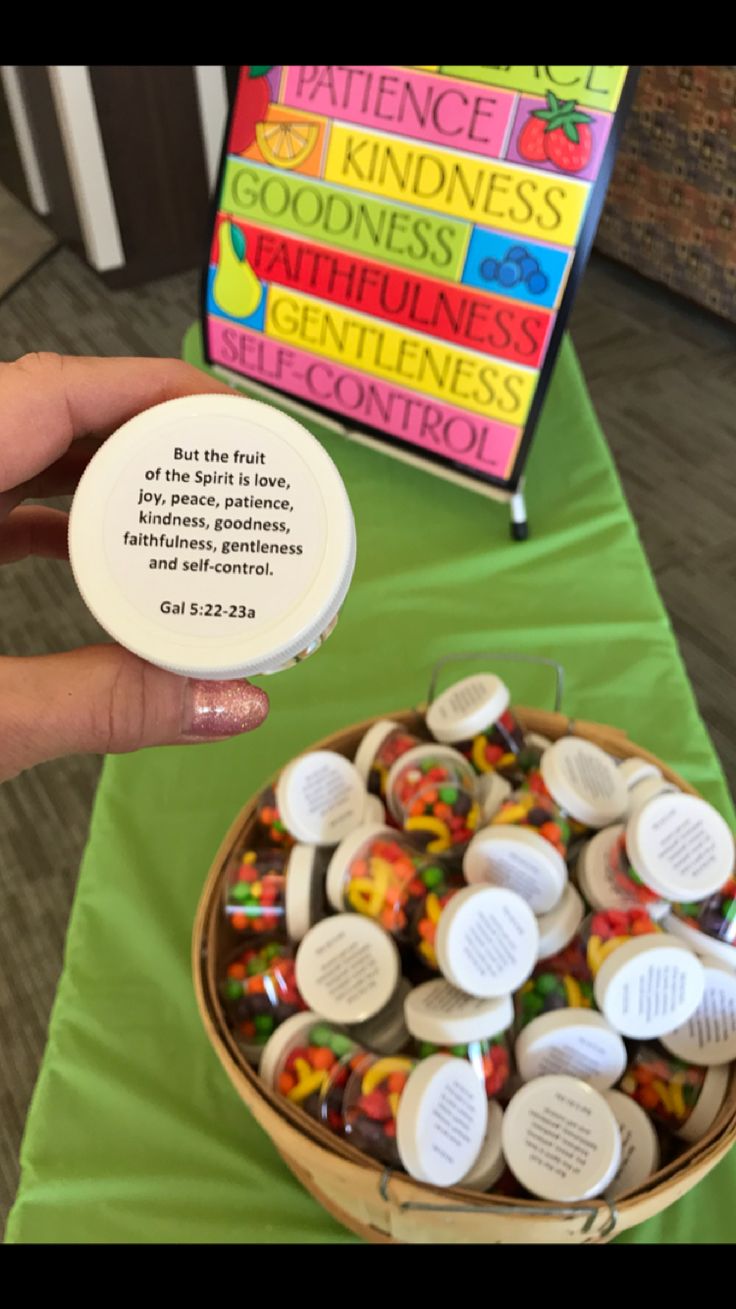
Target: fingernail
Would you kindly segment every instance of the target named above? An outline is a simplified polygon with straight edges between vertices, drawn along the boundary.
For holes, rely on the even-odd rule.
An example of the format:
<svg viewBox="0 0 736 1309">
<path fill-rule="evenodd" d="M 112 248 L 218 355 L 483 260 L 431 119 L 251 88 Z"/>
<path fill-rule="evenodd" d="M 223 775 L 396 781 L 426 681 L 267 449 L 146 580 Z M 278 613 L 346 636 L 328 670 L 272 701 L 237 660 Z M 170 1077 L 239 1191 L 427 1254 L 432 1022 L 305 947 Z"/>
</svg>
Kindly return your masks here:
<svg viewBox="0 0 736 1309">
<path fill-rule="evenodd" d="M 269 709 L 269 698 L 265 691 L 242 679 L 230 681 L 206 681 L 190 679 L 185 693 L 182 726 L 182 737 L 200 740 L 217 740 L 248 732 L 258 727 L 265 720 Z"/>
</svg>

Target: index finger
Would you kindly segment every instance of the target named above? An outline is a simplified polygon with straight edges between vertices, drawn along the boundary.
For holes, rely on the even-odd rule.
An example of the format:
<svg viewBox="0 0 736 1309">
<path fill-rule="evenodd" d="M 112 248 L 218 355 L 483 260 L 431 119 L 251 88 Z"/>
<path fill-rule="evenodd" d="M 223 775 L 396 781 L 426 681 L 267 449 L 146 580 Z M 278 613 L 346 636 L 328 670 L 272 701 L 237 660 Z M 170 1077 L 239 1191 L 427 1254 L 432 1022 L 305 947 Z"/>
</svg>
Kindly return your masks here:
<svg viewBox="0 0 736 1309">
<path fill-rule="evenodd" d="M 88 358 L 43 353 L 27 355 L 12 363 L 0 364 L 0 491 L 9 490 L 32 478 L 63 456 L 75 439 L 89 435 L 106 436 L 136 414 L 156 404 L 181 396 L 230 391 L 226 385 L 181 360 L 138 358 Z"/>
</svg>

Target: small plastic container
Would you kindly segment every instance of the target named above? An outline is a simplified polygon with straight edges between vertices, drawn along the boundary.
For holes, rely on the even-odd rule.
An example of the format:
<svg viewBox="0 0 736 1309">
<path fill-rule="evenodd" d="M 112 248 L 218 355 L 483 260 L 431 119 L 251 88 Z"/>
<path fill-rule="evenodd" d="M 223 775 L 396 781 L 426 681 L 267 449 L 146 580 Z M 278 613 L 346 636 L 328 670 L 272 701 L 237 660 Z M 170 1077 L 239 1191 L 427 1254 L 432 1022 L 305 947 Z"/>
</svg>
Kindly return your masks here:
<svg viewBox="0 0 736 1309">
<path fill-rule="evenodd" d="M 525 902 L 513 892 L 500 887 L 473 886 L 441 896 L 429 891 L 413 919 L 409 939 L 419 959 L 427 966 L 438 971 L 459 990 L 478 998 L 496 998 L 510 994 L 520 986 L 531 973 L 536 961 L 539 935 L 536 918 Z"/>
<path fill-rule="evenodd" d="M 386 719 L 374 723 L 368 730 L 362 739 L 355 755 L 355 765 L 369 793 L 384 800 L 386 793 L 386 783 L 391 769 L 398 759 L 409 751 L 422 744 L 421 739 L 397 722 Z"/>
<path fill-rule="evenodd" d="M 345 1087 L 353 1070 L 361 1065 L 367 1054 L 343 1030 L 327 1023 L 310 1010 L 290 1017 L 272 1036 L 263 1050 L 259 1070 L 260 1077 L 270 1087 L 292 1103 L 298 1105 L 315 1121 L 324 1123 L 333 1131 L 341 1135 L 343 1129 L 342 1102 Z"/>
<path fill-rule="evenodd" d="M 296 981 L 306 1006 L 320 1014 L 327 1022 L 345 1026 L 364 1023 L 372 1019 L 388 1020 L 396 1009 L 403 1010 L 400 982 L 400 958 L 395 941 L 372 920 L 356 914 L 338 914 L 325 919 L 311 928 L 299 945 L 296 956 Z"/>
<path fill-rule="evenodd" d="M 466 845 L 478 823 L 480 811 L 476 796 L 476 779 L 473 770 L 461 754 L 447 746 L 425 743 L 402 755 L 391 768 L 386 785 L 386 801 L 393 819 L 430 853 L 437 854 Z"/>
<path fill-rule="evenodd" d="M 563 855 L 539 833 L 528 826 L 498 825 L 506 807 L 503 803 L 492 823 L 478 831 L 469 844 L 463 858 L 463 871 L 468 884 L 489 884 L 505 887 L 521 896 L 537 915 L 546 914 L 559 904 L 568 880 L 567 869 Z M 513 814 L 513 808 L 508 808 L 505 812 Z"/>
<path fill-rule="evenodd" d="M 114 640 L 149 662 L 183 676 L 213 680 L 233 679 L 280 671 L 309 656 L 331 633 L 352 578 L 356 552 L 355 525 L 346 489 L 332 460 L 308 429 L 278 409 L 236 394 L 204 394 L 169 400 L 138 413 L 104 441 L 85 468 L 75 494 L 69 521 L 69 555 L 75 579 L 88 608 Z"/>
<path fill-rule="evenodd" d="M 258 1064 L 264 1046 L 277 1028 L 291 1017 L 308 1008 L 300 993 L 296 980 L 293 947 L 280 941 L 254 943 L 238 950 L 228 961 L 219 989 L 228 1023 L 239 1047 L 250 1063 Z"/>
<path fill-rule="evenodd" d="M 700 1066 L 726 1064 L 736 1059 L 736 972 L 716 958 L 704 957 L 705 989 L 701 1003 L 688 1020 L 676 1029 L 660 1036 L 661 1044 L 675 1057 Z"/>
<path fill-rule="evenodd" d="M 399 1054 L 406 1051 L 410 1043 L 410 1036 L 405 1020 L 405 1002 L 411 990 L 411 984 L 408 979 L 402 977 L 399 982 L 395 996 L 390 1004 L 384 1007 L 376 1016 L 361 1023 L 349 1025 L 346 1030 L 351 1037 L 371 1052 L 387 1055 Z"/>
<path fill-rule="evenodd" d="M 316 847 L 298 844 L 289 849 L 249 850 L 233 863 L 224 887 L 225 913 L 234 930 L 252 936 L 276 934 L 298 942 L 311 926 L 326 915 L 325 878 L 329 853 Z"/>
<path fill-rule="evenodd" d="M 514 1013 L 510 996 L 487 1000 L 471 997 L 459 991 L 444 979 L 437 979 L 414 988 L 407 997 L 404 1009 L 406 1024 L 413 1041 L 412 1053 L 421 1060 L 440 1052 L 468 1060 L 484 1086 L 488 1098 L 492 1099 L 502 1093 L 510 1075 L 510 1053 L 506 1032 L 512 1025 Z"/>
<path fill-rule="evenodd" d="M 344 1102 L 345 1134 L 352 1144 L 389 1168 L 402 1169 L 418 1180 L 444 1187 L 456 1184 L 468 1173 L 480 1154 L 485 1138 L 488 1112 L 486 1094 L 469 1063 L 443 1055 L 436 1055 L 418 1063 L 410 1058 L 368 1057 L 352 1075 L 345 1089 Z"/>
<path fill-rule="evenodd" d="M 568 882 L 557 905 L 547 913 L 538 916 L 539 940 L 538 957 L 540 961 L 556 956 L 566 949 L 577 933 L 585 915 L 585 907 L 578 891 L 572 884 Z"/>
<path fill-rule="evenodd" d="M 619 1087 L 621 1091 L 630 1096 L 654 1119 L 673 1132 L 675 1136 L 690 1143 L 697 1142 L 707 1133 L 719 1112 L 728 1089 L 729 1067 L 721 1065 L 705 1068 L 687 1063 L 672 1056 L 656 1045 L 642 1043 L 636 1047 Z"/>
<path fill-rule="evenodd" d="M 484 1140 L 479 1156 L 470 1171 L 458 1182 L 461 1187 L 483 1193 L 490 1191 L 501 1178 L 506 1168 L 502 1145 L 503 1110 L 496 1101 L 489 1100 L 487 1126 Z"/>
<path fill-rule="evenodd" d="M 617 1172 L 607 1189 L 606 1194 L 609 1200 L 616 1200 L 623 1194 L 638 1189 L 661 1167 L 661 1153 L 659 1139 L 656 1131 L 648 1116 L 634 1100 L 617 1090 L 604 1091 L 604 1098 L 614 1114 L 621 1136 L 622 1151 L 620 1164 Z"/>
<path fill-rule="evenodd" d="M 276 795 L 274 786 L 267 786 L 259 797 L 256 808 L 256 820 L 258 835 L 262 839 L 259 843 L 265 844 L 270 847 L 289 848 L 295 843 L 295 838 L 287 831 L 280 814 L 276 800 Z"/>
<path fill-rule="evenodd" d="M 545 1013 L 525 1025 L 517 1037 L 515 1047 L 516 1064 L 521 1077 L 526 1083 L 546 1074 L 563 1074 L 578 1078 L 601 1090 L 606 1090 L 617 1082 L 626 1068 L 627 1054 L 624 1042 L 601 1014 L 587 1008 L 566 1008 Z"/>
<path fill-rule="evenodd" d="M 517 761 L 524 745 L 524 734 L 509 706 L 511 693 L 501 679 L 492 674 L 475 674 L 455 683 L 437 697 L 427 709 L 425 724 L 435 740 L 455 747 L 468 759 L 479 774 L 495 771 L 513 775 L 518 771 Z"/>
<path fill-rule="evenodd" d="M 291 761 L 281 772 L 276 787 L 276 798 L 279 814 L 286 829 L 298 842 L 328 847 L 337 845 L 351 831 L 362 823 L 366 800 L 366 791 L 358 771 L 351 762 L 335 751 L 311 751 Z"/>
<path fill-rule="evenodd" d="M 616 1175 L 621 1161 L 621 1137 L 614 1114 L 601 1093 L 587 1083 L 566 1075 L 546 1075 L 526 1084 L 515 1095 L 505 1110 L 502 1129 L 502 1147 L 508 1166 L 521 1185 L 533 1196 L 554 1202 L 575 1203 L 603 1194 Z"/>
<path fill-rule="evenodd" d="M 594 981 L 594 993 L 596 1004 L 616 1031 L 629 1038 L 656 1037 L 674 1029 L 689 1018 L 701 1002 L 705 984 L 705 975 L 701 961 L 689 947 L 675 936 L 665 932 L 641 909 L 597 911 L 584 920 L 580 934 L 585 946 L 587 962 Z"/>
<path fill-rule="evenodd" d="M 720 889 L 705 901 L 673 904 L 665 923 L 666 928 L 688 942 L 699 955 L 715 957 L 731 968 L 736 969 L 736 878 L 730 877 Z"/>
<path fill-rule="evenodd" d="M 715 808 L 702 799 L 667 786 L 634 807 L 626 824 L 624 836 L 613 848 L 611 856 L 616 883 L 646 906 L 652 900 L 699 903 L 715 895 L 732 876 L 736 852 L 733 835 L 725 821 Z M 649 785 L 645 780 L 637 791 Z"/>
<path fill-rule="evenodd" d="M 598 832 L 583 845 L 578 854 L 575 869 L 578 887 L 592 910 L 627 909 L 642 906 L 642 899 L 626 878 L 617 875 L 617 865 L 624 840 L 625 824 L 615 824 Z M 659 899 L 653 893 L 650 898 L 647 894 L 645 906 L 651 917 L 659 922 L 670 910 L 669 902 Z"/>
<path fill-rule="evenodd" d="M 405 940 L 416 908 L 431 890 L 440 895 L 463 884 L 460 876 L 453 872 L 438 859 L 421 853 L 408 836 L 384 825 L 362 825 L 343 840 L 332 855 L 327 873 L 326 888 L 328 900 L 335 910 L 359 913 L 378 921 L 383 928 L 399 940 Z"/>
</svg>

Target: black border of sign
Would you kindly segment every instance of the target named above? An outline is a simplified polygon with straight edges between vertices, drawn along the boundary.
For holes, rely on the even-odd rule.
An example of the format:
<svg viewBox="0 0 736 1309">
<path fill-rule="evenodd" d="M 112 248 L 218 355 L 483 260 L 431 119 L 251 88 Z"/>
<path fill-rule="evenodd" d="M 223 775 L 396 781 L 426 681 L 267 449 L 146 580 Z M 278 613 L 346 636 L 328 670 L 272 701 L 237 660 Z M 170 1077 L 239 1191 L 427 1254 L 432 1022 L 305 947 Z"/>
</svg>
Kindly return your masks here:
<svg viewBox="0 0 736 1309">
<path fill-rule="evenodd" d="M 628 69 L 613 119 L 613 123 L 597 178 L 593 184 L 591 198 L 580 233 L 572 263 L 513 467 L 509 477 L 504 479 L 481 473 L 460 462 L 424 449 L 391 434 L 365 424 L 351 424 L 349 415 L 311 403 L 285 389 L 273 387 L 274 392 L 295 404 L 307 407 L 317 420 L 322 416 L 348 429 L 352 427 L 386 448 L 387 455 L 397 448 L 441 475 L 443 470 L 460 475 L 469 480 L 513 494 L 518 489 L 576 294 L 590 255 L 607 191 L 622 130 L 633 100 L 640 69 L 636 66 Z M 216 183 L 211 200 L 206 250 L 200 285 L 200 311 L 204 357 L 208 366 L 223 367 L 219 362 L 211 359 L 209 348 L 207 302 L 210 252 L 228 153 L 227 148 L 241 66 L 226 66 L 229 109 L 221 151 Z M 259 379 L 238 373 L 245 384 L 264 385 Z"/>
</svg>

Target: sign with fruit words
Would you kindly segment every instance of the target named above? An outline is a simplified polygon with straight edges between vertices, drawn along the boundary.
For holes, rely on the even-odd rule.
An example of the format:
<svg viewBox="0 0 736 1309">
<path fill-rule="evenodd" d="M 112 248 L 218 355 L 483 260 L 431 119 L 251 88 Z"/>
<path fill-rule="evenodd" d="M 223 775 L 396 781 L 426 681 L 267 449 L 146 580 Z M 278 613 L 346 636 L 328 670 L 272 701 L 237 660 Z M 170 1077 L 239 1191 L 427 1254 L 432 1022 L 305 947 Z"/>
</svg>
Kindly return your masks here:
<svg viewBox="0 0 736 1309">
<path fill-rule="evenodd" d="M 593 240 L 631 80 L 623 66 L 323 66 L 243 66 L 229 119 L 205 284 L 203 312 L 207 360 L 333 417 L 396 452 L 402 449 L 433 467 L 509 490 L 517 487 L 575 288 Z"/>
</svg>

